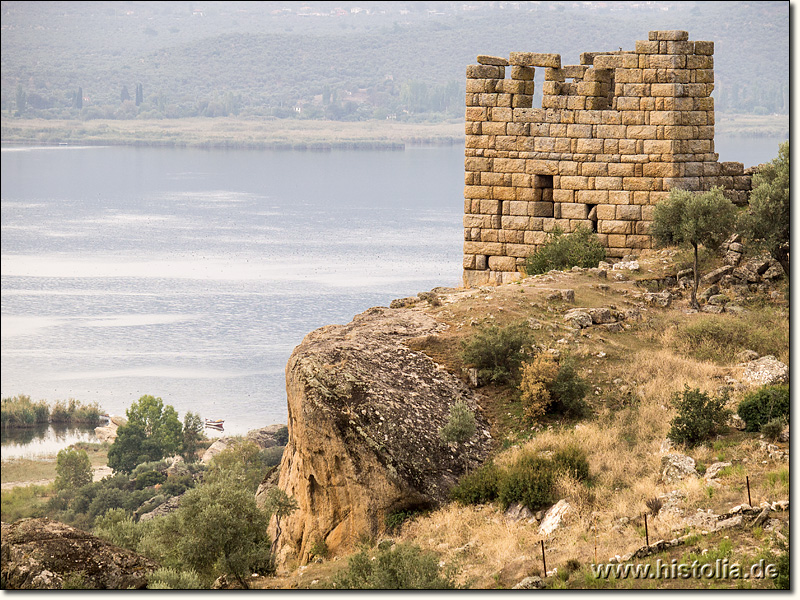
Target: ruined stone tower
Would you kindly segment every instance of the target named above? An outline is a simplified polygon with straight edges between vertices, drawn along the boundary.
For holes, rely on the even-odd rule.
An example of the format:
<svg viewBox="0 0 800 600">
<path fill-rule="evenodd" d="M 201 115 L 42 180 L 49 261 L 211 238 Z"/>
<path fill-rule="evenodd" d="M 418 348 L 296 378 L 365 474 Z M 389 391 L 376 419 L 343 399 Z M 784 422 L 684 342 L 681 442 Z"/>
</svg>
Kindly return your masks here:
<svg viewBox="0 0 800 600">
<path fill-rule="evenodd" d="M 636 41 L 635 51 L 581 53 L 580 65 L 562 66 L 560 55 L 512 52 L 508 59 L 479 55 L 477 65 L 467 66 L 464 245 L 464 282 L 466 286 L 509 282 L 521 277 L 520 268 L 555 227 L 569 233 L 582 223 L 596 232 L 610 257 L 620 257 L 632 250 L 652 247 L 648 231 L 655 203 L 668 196 L 669 189 L 707 190 L 720 185 L 735 203 L 746 203 L 750 182 L 741 163 L 720 163 L 714 150 L 713 41 L 689 41 L 686 31 L 650 31 L 648 41 Z M 542 108 L 532 108 L 536 67 L 544 68 Z"/>
</svg>

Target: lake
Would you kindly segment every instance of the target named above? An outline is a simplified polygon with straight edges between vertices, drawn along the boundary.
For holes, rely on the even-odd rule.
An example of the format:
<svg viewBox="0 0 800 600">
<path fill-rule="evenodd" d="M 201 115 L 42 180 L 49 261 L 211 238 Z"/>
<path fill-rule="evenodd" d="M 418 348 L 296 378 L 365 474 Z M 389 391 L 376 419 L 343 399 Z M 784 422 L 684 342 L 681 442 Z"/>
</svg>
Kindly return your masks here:
<svg viewBox="0 0 800 600">
<path fill-rule="evenodd" d="M 126 407 L 145 393 L 160 397 L 183 415 L 188 411 L 225 420 L 225 434 L 242 434 L 251 429 L 287 420 L 284 368 L 292 349 L 312 330 L 327 324 L 349 322 L 357 312 L 439 286 L 458 286 L 461 279 L 463 147 L 409 147 L 401 151 L 255 151 L 71 146 L 67 147 L 2 147 L 2 344 L 0 392 L 3 398 L 23 393 L 52 403 L 72 397 L 84 402 L 98 402 L 107 413 L 124 415 Z M 720 160 L 738 160 L 749 166 L 775 158 L 780 139 L 716 138 Z"/>
</svg>

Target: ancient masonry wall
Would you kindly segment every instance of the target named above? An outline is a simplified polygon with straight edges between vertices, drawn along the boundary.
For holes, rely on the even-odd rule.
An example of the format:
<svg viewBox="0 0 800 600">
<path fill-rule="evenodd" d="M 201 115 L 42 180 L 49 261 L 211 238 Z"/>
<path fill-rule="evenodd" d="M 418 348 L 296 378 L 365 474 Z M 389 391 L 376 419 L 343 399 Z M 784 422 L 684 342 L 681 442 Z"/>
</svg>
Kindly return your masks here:
<svg viewBox="0 0 800 600">
<path fill-rule="evenodd" d="M 621 257 L 636 249 L 651 248 L 649 232 L 655 203 L 667 197 L 670 189 L 707 190 L 720 185 L 736 204 L 746 203 L 750 182 L 741 163 L 720 163 L 714 150 L 713 41 L 689 41 L 686 31 L 651 31 L 646 41 L 636 41 L 635 51 L 582 53 L 579 65 L 562 66 L 560 55 L 512 52 L 508 59 L 479 55 L 478 64 L 467 66 L 466 103 L 464 284 L 468 286 L 510 282 L 521 277 L 521 268 L 556 226 L 569 233 L 582 223 L 596 232 L 610 257 Z M 536 68 L 544 68 L 542 108 L 532 108 Z"/>
</svg>

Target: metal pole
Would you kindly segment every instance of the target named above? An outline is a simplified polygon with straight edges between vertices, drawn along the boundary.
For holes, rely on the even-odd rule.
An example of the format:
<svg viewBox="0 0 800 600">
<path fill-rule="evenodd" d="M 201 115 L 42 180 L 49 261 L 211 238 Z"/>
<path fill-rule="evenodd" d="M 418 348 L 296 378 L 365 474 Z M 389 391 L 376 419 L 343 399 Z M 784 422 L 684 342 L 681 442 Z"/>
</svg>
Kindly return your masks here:
<svg viewBox="0 0 800 600">
<path fill-rule="evenodd" d="M 752 507 L 752 503 L 751 498 L 749 480 L 749 476 L 746 476 L 747 489 L 748 495 L 748 505 Z"/>
<path fill-rule="evenodd" d="M 545 551 L 544 540 L 539 541 L 541 544 L 542 556 L 544 572 L 544 577 L 548 576 L 547 575 L 547 572 L 545 555 Z"/>
<path fill-rule="evenodd" d="M 648 548 L 649 546 L 649 535 L 647 521 L 647 513 L 645 513 L 644 516 L 644 521 L 646 537 L 646 541 Z"/>
</svg>

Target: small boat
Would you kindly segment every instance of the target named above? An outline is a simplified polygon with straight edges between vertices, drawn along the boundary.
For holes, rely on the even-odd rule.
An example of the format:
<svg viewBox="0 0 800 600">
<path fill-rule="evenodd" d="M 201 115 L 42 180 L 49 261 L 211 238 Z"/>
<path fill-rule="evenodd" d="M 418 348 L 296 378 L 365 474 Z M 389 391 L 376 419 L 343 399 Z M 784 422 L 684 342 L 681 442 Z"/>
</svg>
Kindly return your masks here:
<svg viewBox="0 0 800 600">
<path fill-rule="evenodd" d="M 224 420 L 220 419 L 205 419 L 205 427 L 221 430 L 223 429 Z"/>
</svg>

